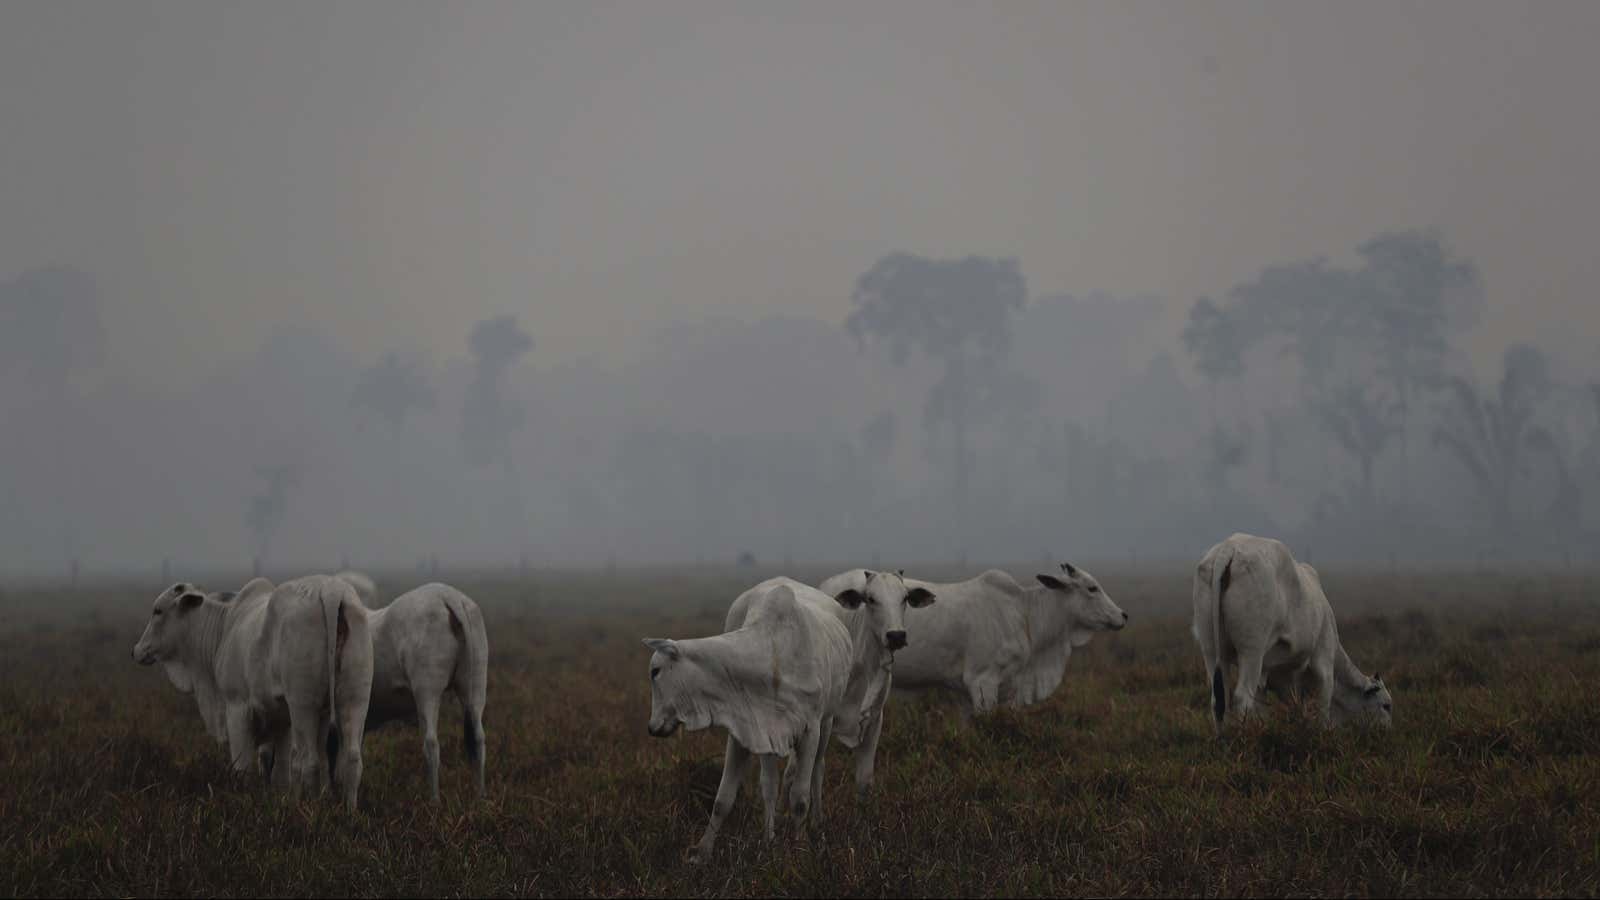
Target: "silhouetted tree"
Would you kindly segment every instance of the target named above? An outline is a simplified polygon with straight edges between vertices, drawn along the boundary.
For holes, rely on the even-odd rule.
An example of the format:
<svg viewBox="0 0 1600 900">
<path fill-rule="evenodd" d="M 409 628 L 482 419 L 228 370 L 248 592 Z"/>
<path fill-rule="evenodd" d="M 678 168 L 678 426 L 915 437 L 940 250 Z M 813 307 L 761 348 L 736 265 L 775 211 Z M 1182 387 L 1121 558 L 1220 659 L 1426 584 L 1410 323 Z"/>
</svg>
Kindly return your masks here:
<svg viewBox="0 0 1600 900">
<path fill-rule="evenodd" d="M 1375 500 L 1373 470 L 1378 456 L 1399 430 L 1391 421 L 1388 408 L 1365 384 L 1352 382 L 1331 390 L 1312 407 L 1324 428 L 1359 464 L 1361 471 L 1361 498 L 1369 513 Z"/>
<path fill-rule="evenodd" d="M 1457 375 L 1446 379 L 1448 399 L 1444 420 L 1435 428 L 1434 443 L 1450 452 L 1470 474 L 1485 504 L 1495 530 L 1509 533 L 1513 528 L 1512 500 L 1516 480 L 1527 460 L 1526 451 L 1554 448 L 1553 436 L 1533 420 L 1552 387 L 1545 356 L 1537 349 L 1520 344 L 1506 351 L 1501 378 L 1493 395 L 1484 395 L 1471 380 Z"/>
<path fill-rule="evenodd" d="M 1188 321 L 1182 334 L 1182 339 L 1198 370 L 1208 383 L 1213 427 L 1218 427 L 1216 400 L 1218 386 L 1222 379 L 1230 377 L 1238 378 L 1244 371 L 1244 356 L 1247 346 L 1248 336 L 1230 314 L 1208 297 L 1201 297 L 1190 308 Z"/>
<path fill-rule="evenodd" d="M 363 372 L 352 394 L 352 405 L 370 410 L 384 420 L 393 432 L 398 432 L 409 413 L 431 409 L 435 404 L 435 395 L 426 378 L 420 360 L 403 358 L 397 353 L 388 353 L 379 362 Z"/>
<path fill-rule="evenodd" d="M 294 465 L 258 466 L 256 472 L 264 481 L 262 492 L 251 498 L 245 514 L 245 523 L 253 535 L 255 555 L 258 565 L 265 565 L 273 540 L 285 519 L 289 492 L 298 484 L 299 476 L 298 470 Z"/>
<path fill-rule="evenodd" d="M 1379 373 L 1393 389 L 1403 456 L 1409 461 L 1408 432 L 1412 405 L 1417 389 L 1437 385 L 1450 348 L 1449 333 L 1472 319 L 1482 295 L 1481 276 L 1472 261 L 1455 258 L 1433 230 L 1383 233 L 1357 248 L 1366 265 L 1362 274 L 1367 283 L 1365 314 L 1370 317 Z"/>
<path fill-rule="evenodd" d="M 949 433 L 956 504 L 964 509 L 968 500 L 971 460 L 969 431 L 986 412 L 978 399 L 985 381 L 1005 356 L 1010 344 L 1009 319 L 1026 301 L 1026 285 L 1016 260 L 970 256 L 959 260 L 933 260 L 899 252 L 880 259 L 857 283 L 853 298 L 855 308 L 846 321 L 847 330 L 859 339 L 875 338 L 888 344 L 894 362 L 902 363 L 914 347 L 943 364 L 943 376 L 930 392 L 924 419 L 931 431 L 945 427 Z"/>
<path fill-rule="evenodd" d="M 534 346 L 532 338 L 520 328 L 513 316 L 502 316 L 478 322 L 468 340 L 475 364 L 473 379 L 468 388 L 463 411 L 461 439 L 469 461 L 476 466 L 500 461 L 511 474 L 510 437 L 525 424 L 526 416 L 521 408 L 509 402 L 505 395 L 504 376 L 515 363 Z"/>
<path fill-rule="evenodd" d="M 52 393 L 59 392 L 73 372 L 97 367 L 103 360 L 106 338 L 100 315 L 100 295 L 92 277 L 80 270 L 62 265 L 29 270 L 0 285 L 0 375 L 30 382 Z"/>
</svg>

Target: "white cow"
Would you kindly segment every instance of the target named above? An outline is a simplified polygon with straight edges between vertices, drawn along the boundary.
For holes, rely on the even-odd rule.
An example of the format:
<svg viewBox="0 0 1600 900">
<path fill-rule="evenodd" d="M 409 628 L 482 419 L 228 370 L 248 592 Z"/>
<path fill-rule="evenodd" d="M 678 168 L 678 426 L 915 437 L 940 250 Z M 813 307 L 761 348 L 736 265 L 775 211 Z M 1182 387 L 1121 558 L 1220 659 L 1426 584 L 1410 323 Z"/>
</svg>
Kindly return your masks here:
<svg viewBox="0 0 1600 900">
<path fill-rule="evenodd" d="M 790 808 L 797 824 L 805 820 L 809 809 L 820 810 L 823 758 L 834 719 L 845 704 L 851 675 L 852 647 L 848 629 L 830 609 L 835 602 L 814 589 L 786 579 L 774 579 L 741 595 L 740 625 L 714 637 L 678 641 L 645 639 L 653 653 L 650 663 L 652 709 L 648 729 L 653 736 L 668 737 L 681 725 L 692 731 L 714 726 L 728 730 L 725 767 L 708 826 L 691 859 L 701 863 L 710 857 L 719 830 L 733 806 L 752 757 L 760 757 L 766 839 L 774 836 L 776 807 L 780 788 L 778 760 L 792 756 Z"/>
<path fill-rule="evenodd" d="M 921 609 L 935 603 L 935 594 L 926 587 L 908 587 L 902 573 L 862 571 L 860 580 L 850 584 L 816 589 L 835 600 L 826 607 L 846 625 L 852 639 L 852 667 L 843 713 L 832 721 L 832 735 L 853 752 L 854 781 L 858 799 L 864 799 L 870 791 L 874 777 L 875 755 L 883 727 L 883 708 L 891 691 L 896 653 L 908 648 L 907 608 Z M 776 583 L 787 583 L 810 591 L 814 589 L 780 576 L 749 590 L 731 605 L 725 624 L 731 630 L 742 625 L 748 600 Z"/>
<path fill-rule="evenodd" d="M 368 612 L 374 653 L 374 672 L 366 725 L 369 730 L 395 720 L 415 721 L 422 732 L 430 795 L 438 801 L 439 749 L 437 726 L 441 701 L 446 690 L 453 690 L 462 707 L 466 757 L 474 763 L 477 795 L 484 795 L 485 739 L 482 718 L 486 697 L 488 646 L 483 619 L 477 604 L 457 589 L 441 583 L 429 583 L 402 595 L 385 607 Z M 371 579 L 360 573 L 345 571 L 336 576 L 349 582 L 369 605 L 376 600 L 376 589 Z"/>
<path fill-rule="evenodd" d="M 271 750 L 263 760 L 274 783 L 298 792 L 304 786 L 323 784 L 322 754 L 332 732 L 342 739 L 332 777 L 350 810 L 355 808 L 362 767 L 360 751 L 372 682 L 373 654 L 367 614 L 353 589 L 344 581 L 324 576 L 307 576 L 276 587 L 260 577 L 246 584 L 235 597 L 205 593 L 184 582 L 167 589 L 155 600 L 150 621 L 132 652 L 142 666 L 160 662 L 179 691 L 193 693 L 208 731 L 219 741 L 225 739 L 235 770 L 249 770 L 262 746 Z"/>
<path fill-rule="evenodd" d="M 1046 699 L 1060 683 L 1073 648 L 1086 644 L 1096 632 L 1123 629 L 1129 619 L 1088 572 L 1063 562 L 1060 576 L 1037 574 L 1038 586 L 1023 587 L 1006 572 L 992 569 L 961 583 L 934 583 L 906 578 L 907 586 L 936 593 L 940 602 L 918 616 L 916 643 L 895 654 L 894 687 L 902 691 L 945 690 L 961 697 L 963 716 L 986 713 L 1002 703 L 1017 707 Z M 827 593 L 864 583 L 864 570 L 855 569 L 834 576 L 821 583 Z"/>
<path fill-rule="evenodd" d="M 1198 564 L 1193 585 L 1193 635 L 1199 644 L 1212 685 L 1213 707 L 1219 736 L 1230 705 L 1225 680 L 1227 663 L 1237 662 L 1238 674 L 1231 705 L 1238 716 L 1249 715 L 1255 708 L 1263 682 L 1279 694 L 1314 693 L 1324 724 L 1333 725 L 1350 719 L 1390 724 L 1393 699 L 1380 678 L 1368 678 L 1354 665 L 1340 643 L 1333 612 L 1313 567 L 1295 561 L 1285 545 L 1275 540 L 1237 533 L 1211 548 Z"/>
</svg>

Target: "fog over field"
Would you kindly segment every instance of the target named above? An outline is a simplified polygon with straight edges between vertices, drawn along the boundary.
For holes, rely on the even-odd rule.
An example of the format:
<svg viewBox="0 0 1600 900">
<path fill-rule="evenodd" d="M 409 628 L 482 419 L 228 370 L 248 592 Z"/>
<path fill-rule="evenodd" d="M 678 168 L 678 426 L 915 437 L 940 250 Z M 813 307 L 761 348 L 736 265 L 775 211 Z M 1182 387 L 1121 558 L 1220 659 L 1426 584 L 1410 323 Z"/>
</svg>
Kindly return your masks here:
<svg viewBox="0 0 1600 900">
<path fill-rule="evenodd" d="M 275 574 L 335 567 L 642 565 L 697 562 L 951 564 L 964 560 L 1189 560 L 1235 529 L 1281 536 L 1316 563 L 1600 563 L 1600 256 L 1596 250 L 1600 4 L 1006 3 L 765 4 L 85 3 L 8 2 L 0 21 L 0 578 L 260 566 Z"/>
</svg>

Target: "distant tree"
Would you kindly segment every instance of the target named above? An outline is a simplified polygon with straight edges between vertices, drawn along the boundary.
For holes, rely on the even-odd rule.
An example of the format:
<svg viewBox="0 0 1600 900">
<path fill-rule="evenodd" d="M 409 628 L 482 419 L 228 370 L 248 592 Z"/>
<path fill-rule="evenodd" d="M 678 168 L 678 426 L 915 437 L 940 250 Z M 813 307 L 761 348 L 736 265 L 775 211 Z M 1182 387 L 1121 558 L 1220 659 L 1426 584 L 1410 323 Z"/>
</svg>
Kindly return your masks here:
<svg viewBox="0 0 1600 900">
<path fill-rule="evenodd" d="M 1361 498 L 1370 513 L 1375 499 L 1373 470 L 1378 457 L 1399 429 L 1391 420 L 1388 407 L 1368 386 L 1358 382 L 1352 382 L 1331 390 L 1314 404 L 1313 409 L 1324 428 L 1359 464 L 1361 471 Z"/>
<path fill-rule="evenodd" d="M 892 412 L 885 410 L 873 417 L 861 430 L 859 442 L 862 455 L 871 465 L 880 466 L 886 463 L 892 454 L 896 439 L 896 418 Z"/>
<path fill-rule="evenodd" d="M 269 556 L 272 543 L 286 516 L 288 496 L 299 480 L 298 468 L 292 465 L 258 466 L 256 472 L 265 482 L 260 493 L 250 499 L 245 515 L 245 522 L 254 537 L 254 549 L 257 562 L 264 565 Z"/>
<path fill-rule="evenodd" d="M 1434 231 L 1406 231 L 1381 234 L 1357 248 L 1365 264 L 1362 274 L 1367 284 L 1365 314 L 1370 318 L 1374 348 L 1379 361 L 1377 371 L 1393 389 L 1403 455 L 1409 460 L 1408 432 L 1413 401 L 1418 389 L 1438 385 L 1450 347 L 1449 332 L 1472 320 L 1482 296 L 1481 276 L 1473 262 L 1455 257 Z"/>
<path fill-rule="evenodd" d="M 1001 363 L 1010 346 L 1010 317 L 1024 306 L 1027 286 L 1016 260 L 970 256 L 960 260 L 933 260 L 898 252 L 882 258 L 857 281 L 853 299 L 855 307 L 845 325 L 858 339 L 875 339 L 886 343 L 896 364 L 902 363 L 913 348 L 941 362 L 944 374 L 930 392 L 923 419 L 931 430 L 946 429 L 949 435 L 956 504 L 964 508 L 968 500 L 971 467 L 970 430 L 988 412 L 979 401 L 986 377 Z"/>
<path fill-rule="evenodd" d="M 533 347 L 533 339 L 520 328 L 513 316 L 503 316 L 479 322 L 472 331 L 468 341 L 475 363 L 473 379 L 468 388 L 463 413 L 461 438 L 469 461 L 478 466 L 500 461 L 509 477 L 511 473 L 510 438 L 525 425 L 526 414 L 506 398 L 504 379 L 510 368 Z"/>
<path fill-rule="evenodd" d="M 57 394 L 73 373 L 100 366 L 107 342 L 100 314 L 100 295 L 93 278 L 82 271 L 65 265 L 27 270 L 10 281 L 0 282 L 0 376 L 22 379 Z"/>
<path fill-rule="evenodd" d="M 1469 379 L 1454 375 L 1445 380 L 1448 398 L 1443 421 L 1435 428 L 1434 442 L 1455 457 L 1471 476 L 1490 515 L 1492 528 L 1505 534 L 1513 530 L 1512 502 L 1517 478 L 1528 461 L 1527 451 L 1548 450 L 1556 445 L 1553 436 L 1534 419 L 1552 386 L 1546 357 L 1537 349 L 1520 344 L 1506 351 L 1501 379 L 1493 393 L 1486 395 Z"/>
<path fill-rule="evenodd" d="M 1248 336 L 1231 314 L 1208 297 L 1201 297 L 1190 308 L 1188 321 L 1182 334 L 1182 339 L 1198 370 L 1208 383 L 1213 426 L 1218 426 L 1216 403 L 1217 388 L 1222 379 L 1241 376 L 1244 371 L 1244 355 L 1247 348 Z"/>
<path fill-rule="evenodd" d="M 406 359 L 396 353 L 387 353 L 379 362 L 363 372 L 352 394 L 352 405 L 372 411 L 387 423 L 392 432 L 398 432 L 407 416 L 413 412 L 431 409 L 435 402 L 434 392 L 428 383 L 420 361 L 416 359 Z"/>
</svg>

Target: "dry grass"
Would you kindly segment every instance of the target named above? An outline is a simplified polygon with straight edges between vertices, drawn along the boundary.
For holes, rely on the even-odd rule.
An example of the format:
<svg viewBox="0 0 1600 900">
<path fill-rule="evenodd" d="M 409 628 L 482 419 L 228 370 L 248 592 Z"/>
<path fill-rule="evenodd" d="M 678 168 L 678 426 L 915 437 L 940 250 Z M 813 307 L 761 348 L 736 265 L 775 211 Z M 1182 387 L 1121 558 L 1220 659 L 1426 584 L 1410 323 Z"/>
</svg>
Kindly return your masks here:
<svg viewBox="0 0 1600 900">
<path fill-rule="evenodd" d="M 186 698 L 128 656 L 156 586 L 0 595 L 0 892 L 9 895 L 502 895 L 506 894 L 937 895 L 1594 895 L 1600 888 L 1600 578 L 1472 575 L 1327 575 L 1352 656 L 1383 674 L 1396 693 L 1396 726 L 1390 733 L 1324 732 L 1291 710 L 1276 709 L 1220 747 L 1211 736 L 1206 681 L 1187 629 L 1188 586 L 1183 573 L 1104 573 L 1100 577 L 1135 620 L 1127 633 L 1099 639 L 1073 658 L 1064 687 L 1046 704 L 961 727 L 955 714 L 935 703 L 891 701 L 875 798 L 855 806 L 842 748 L 830 751 L 825 837 L 815 845 L 781 831 L 776 847 L 760 842 L 756 793 L 748 784 L 709 867 L 686 867 L 682 853 L 700 834 L 719 775 L 722 737 L 707 732 L 658 742 L 645 734 L 649 700 L 641 636 L 694 636 L 717 631 L 724 608 L 751 576 L 735 573 L 541 578 L 522 583 L 459 583 L 485 607 L 493 653 L 488 714 L 490 801 L 475 804 L 457 741 L 446 741 L 443 804 L 427 804 L 416 732 L 395 726 L 368 736 L 361 813 L 348 816 L 329 799 L 293 804 L 228 771 Z"/>
</svg>

